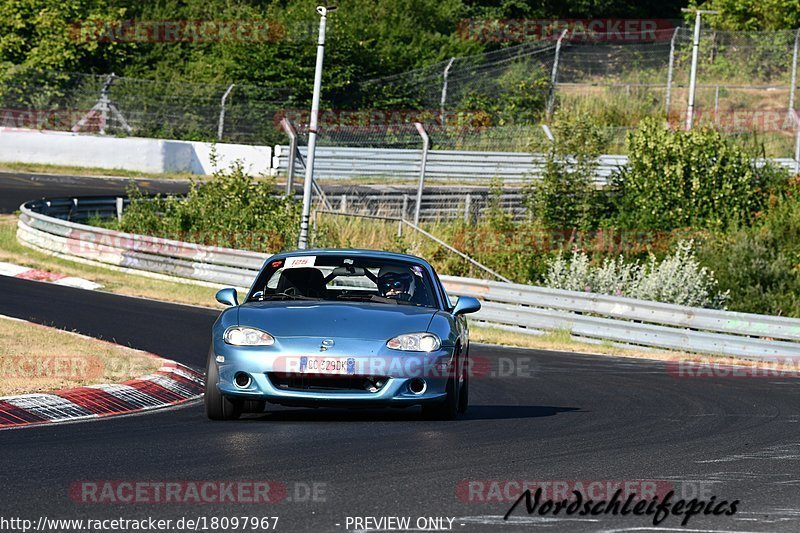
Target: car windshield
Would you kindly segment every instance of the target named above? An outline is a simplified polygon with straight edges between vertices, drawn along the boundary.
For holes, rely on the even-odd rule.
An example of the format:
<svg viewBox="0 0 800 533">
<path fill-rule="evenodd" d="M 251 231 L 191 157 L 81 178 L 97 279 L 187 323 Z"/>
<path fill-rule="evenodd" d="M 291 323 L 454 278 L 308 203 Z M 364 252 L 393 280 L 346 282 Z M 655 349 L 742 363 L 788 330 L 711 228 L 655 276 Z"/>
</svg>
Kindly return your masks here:
<svg viewBox="0 0 800 533">
<path fill-rule="evenodd" d="M 433 284 L 426 269 L 417 263 L 371 257 L 339 255 L 297 255 L 271 261 L 261 273 L 247 301 L 294 300 L 360 301 L 392 305 L 407 305 L 429 307 L 437 307 Z"/>
</svg>

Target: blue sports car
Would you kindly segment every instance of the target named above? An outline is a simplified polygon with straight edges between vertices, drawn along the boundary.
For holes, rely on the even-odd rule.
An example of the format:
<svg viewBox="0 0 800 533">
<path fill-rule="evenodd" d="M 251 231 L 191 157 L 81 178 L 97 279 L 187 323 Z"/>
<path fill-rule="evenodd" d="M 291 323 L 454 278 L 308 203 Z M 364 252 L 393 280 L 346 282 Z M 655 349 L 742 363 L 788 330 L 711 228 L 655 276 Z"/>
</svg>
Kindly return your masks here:
<svg viewBox="0 0 800 533">
<path fill-rule="evenodd" d="M 379 407 L 421 405 L 426 418 L 451 419 L 467 410 L 469 390 L 469 337 L 465 314 L 480 310 L 479 300 L 461 296 L 453 306 L 433 267 L 424 260 L 410 255 L 366 250 L 323 250 L 290 251 L 272 256 L 265 263 L 245 299 L 240 303 L 235 289 L 222 289 L 215 295 L 219 302 L 232 306 L 221 313 L 213 327 L 213 339 L 208 358 L 205 397 L 206 416 L 214 420 L 236 419 L 244 412 L 263 412 L 267 402 L 291 406 Z"/>
</svg>

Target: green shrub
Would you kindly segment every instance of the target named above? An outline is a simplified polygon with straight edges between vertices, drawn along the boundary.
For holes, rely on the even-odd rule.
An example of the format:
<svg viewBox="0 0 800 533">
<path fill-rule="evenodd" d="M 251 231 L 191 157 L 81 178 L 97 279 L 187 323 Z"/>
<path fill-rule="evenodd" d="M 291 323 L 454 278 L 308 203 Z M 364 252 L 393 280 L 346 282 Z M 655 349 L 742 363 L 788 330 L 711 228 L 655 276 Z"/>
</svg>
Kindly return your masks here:
<svg viewBox="0 0 800 533">
<path fill-rule="evenodd" d="M 800 203 L 799 188 L 782 197 L 771 197 L 771 207 L 758 217 L 755 225 L 734 230 L 726 234 L 715 233 L 704 242 L 699 251 L 700 261 L 715 271 L 721 287 L 730 292 L 729 308 L 733 310 L 765 314 L 800 317 Z"/>
<path fill-rule="evenodd" d="M 299 225 L 300 205 L 289 197 L 276 196 L 273 180 L 255 181 L 245 173 L 241 163 L 237 162 L 227 171 L 216 171 L 209 181 L 194 181 L 186 198 L 171 196 L 145 197 L 136 185 L 129 189 L 130 205 L 124 212 L 119 225 L 120 230 L 204 244 L 271 252 L 294 247 Z"/>
<path fill-rule="evenodd" d="M 596 123 L 586 114 L 561 116 L 557 114 L 554 122 L 553 131 L 555 140 L 545 158 L 544 166 L 541 176 L 532 180 L 525 189 L 525 202 L 532 219 L 541 223 L 545 228 L 562 230 L 574 228 L 588 229 L 596 225 L 597 204 L 599 199 L 594 186 L 594 175 L 597 164 L 596 158 L 600 155 L 605 142 L 604 137 Z"/>
<path fill-rule="evenodd" d="M 776 170 L 769 166 L 759 168 L 752 163 L 751 156 L 739 147 L 730 143 L 717 131 L 710 129 L 672 132 L 657 120 L 645 120 L 638 130 L 629 135 L 629 164 L 612 178 L 611 193 L 616 205 L 615 223 L 624 228 L 669 230 L 682 227 L 725 228 L 737 222 L 747 223 L 763 205 L 763 191 L 775 178 Z"/>
</svg>

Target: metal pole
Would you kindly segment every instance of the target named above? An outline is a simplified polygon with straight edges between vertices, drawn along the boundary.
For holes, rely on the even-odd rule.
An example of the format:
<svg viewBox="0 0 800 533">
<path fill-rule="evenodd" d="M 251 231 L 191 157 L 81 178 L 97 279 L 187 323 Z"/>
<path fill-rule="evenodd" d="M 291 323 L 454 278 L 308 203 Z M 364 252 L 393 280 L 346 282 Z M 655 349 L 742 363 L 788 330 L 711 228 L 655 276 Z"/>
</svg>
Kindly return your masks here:
<svg viewBox="0 0 800 533">
<path fill-rule="evenodd" d="M 445 114 L 445 106 L 447 94 L 448 79 L 449 71 L 456 57 L 451 57 L 447 65 L 444 70 L 443 77 L 443 81 L 441 97 L 440 103 L 441 123 L 443 127 L 446 125 Z"/>
<path fill-rule="evenodd" d="M 689 130 L 692 128 L 695 103 L 696 79 L 699 50 L 699 44 L 701 24 L 701 14 L 716 14 L 718 11 L 702 10 L 694 10 L 683 7 L 682 12 L 695 12 L 696 15 L 693 41 L 692 60 L 690 78 L 689 95 L 686 120 L 686 129 Z"/>
<path fill-rule="evenodd" d="M 792 115 L 794 119 L 796 127 L 796 138 L 794 160 L 795 158 L 795 175 L 800 174 L 800 118 L 796 110 L 791 110 Z"/>
<path fill-rule="evenodd" d="M 218 140 L 222 141 L 223 134 L 225 113 L 225 109 L 226 101 L 235 84 L 231 84 L 227 89 L 223 96 L 221 100 L 220 113 L 218 125 Z"/>
<path fill-rule="evenodd" d="M 290 139 L 289 155 L 288 164 L 286 190 L 286 195 L 288 196 L 292 194 L 297 150 L 297 145 L 298 141 L 296 132 L 290 121 L 286 118 L 282 118 L 280 123 L 282 128 Z"/>
<path fill-rule="evenodd" d="M 408 212 L 408 205 L 409 197 L 407 194 L 403 194 L 403 201 L 402 206 L 401 219 L 405 219 L 406 216 Z"/>
<path fill-rule="evenodd" d="M 465 197 L 464 216 L 464 223 L 469 225 L 470 221 L 471 203 L 472 198 L 470 193 L 467 193 Z"/>
<path fill-rule="evenodd" d="M 794 44 L 792 66 L 790 89 L 789 110 L 794 110 L 795 93 L 796 81 L 797 67 L 798 57 L 798 47 L 800 43 L 800 29 L 798 29 L 796 35 Z"/>
<path fill-rule="evenodd" d="M 562 32 L 557 41 L 555 51 L 553 68 L 552 69 L 547 105 L 547 117 L 550 118 L 552 114 L 554 104 L 558 69 L 559 59 L 562 42 L 568 31 L 565 28 Z"/>
<path fill-rule="evenodd" d="M 675 43 L 680 27 L 676 27 L 670 42 L 670 50 L 668 71 L 665 101 L 665 110 L 668 121 L 669 119 L 671 92 L 675 52 Z"/>
<path fill-rule="evenodd" d="M 418 187 L 417 191 L 414 221 L 414 225 L 418 225 L 419 221 L 424 182 L 427 160 L 429 145 L 429 137 L 422 124 L 418 122 L 413 123 L 423 140 L 423 148 Z"/>
<path fill-rule="evenodd" d="M 335 7 L 318 6 L 316 10 L 320 17 L 319 33 L 315 71 L 314 85 L 309 130 L 308 151 L 306 165 L 301 223 L 298 245 L 299 249 L 307 249 L 309 219 L 311 204 L 314 160 L 315 154 L 322 75 L 327 15 L 329 11 L 333 11 Z"/>
</svg>

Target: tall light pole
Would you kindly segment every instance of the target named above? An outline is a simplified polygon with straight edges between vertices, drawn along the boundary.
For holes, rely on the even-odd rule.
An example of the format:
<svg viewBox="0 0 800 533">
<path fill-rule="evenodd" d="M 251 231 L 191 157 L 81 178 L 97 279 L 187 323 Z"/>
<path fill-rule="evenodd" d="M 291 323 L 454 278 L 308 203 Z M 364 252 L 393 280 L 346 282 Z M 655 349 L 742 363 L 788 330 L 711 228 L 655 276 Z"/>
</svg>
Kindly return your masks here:
<svg viewBox="0 0 800 533">
<path fill-rule="evenodd" d="M 321 87 L 327 15 L 337 8 L 333 6 L 318 6 L 316 10 L 320 17 L 314 84 L 309 129 L 308 149 L 306 165 L 301 223 L 298 248 L 307 249 L 308 232 L 312 195 L 313 172 L 314 164 Z"/>
<path fill-rule="evenodd" d="M 686 121 L 686 130 L 692 129 L 695 101 L 696 79 L 698 58 L 701 23 L 701 15 L 706 14 L 717 14 L 719 11 L 682 8 L 681 12 L 694 12 L 696 16 L 695 21 L 692 56 L 692 61 L 690 77 L 689 96 L 688 101 Z"/>
</svg>

